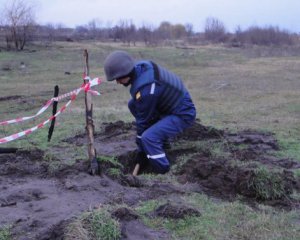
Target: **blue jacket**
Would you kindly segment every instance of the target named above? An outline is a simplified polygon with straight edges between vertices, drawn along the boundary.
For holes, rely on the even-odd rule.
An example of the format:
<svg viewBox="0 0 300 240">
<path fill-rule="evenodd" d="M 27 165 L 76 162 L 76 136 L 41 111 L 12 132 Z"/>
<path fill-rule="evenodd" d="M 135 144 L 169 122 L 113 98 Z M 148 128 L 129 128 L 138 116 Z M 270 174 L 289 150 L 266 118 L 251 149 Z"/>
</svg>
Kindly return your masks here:
<svg viewBox="0 0 300 240">
<path fill-rule="evenodd" d="M 137 130 L 137 134 L 141 135 L 146 129 L 165 116 L 174 114 L 181 117 L 187 121 L 194 119 L 196 112 L 194 105 L 188 92 L 184 86 L 180 78 L 176 75 L 158 65 L 149 61 L 139 61 L 135 67 L 135 77 L 132 81 L 130 92 L 132 99 L 130 100 L 128 105 L 131 112 L 136 119 Z"/>
</svg>

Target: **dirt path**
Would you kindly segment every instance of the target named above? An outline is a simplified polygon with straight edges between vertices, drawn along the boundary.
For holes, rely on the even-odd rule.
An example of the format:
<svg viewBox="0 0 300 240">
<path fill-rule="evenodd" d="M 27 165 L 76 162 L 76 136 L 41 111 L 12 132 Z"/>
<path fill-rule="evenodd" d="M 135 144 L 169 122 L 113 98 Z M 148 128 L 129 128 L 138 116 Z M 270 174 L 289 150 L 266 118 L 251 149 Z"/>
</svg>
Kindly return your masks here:
<svg viewBox="0 0 300 240">
<path fill-rule="evenodd" d="M 86 210 L 97 207 L 101 204 L 125 204 L 129 206 L 136 206 L 141 201 L 152 199 L 169 199 L 173 201 L 182 195 L 192 192 L 202 192 L 212 196 L 228 200 L 234 200 L 237 195 L 243 196 L 244 200 L 253 204 L 258 202 L 282 208 L 290 209 L 299 208 L 299 203 L 290 196 L 293 191 L 300 191 L 299 180 L 294 177 L 291 170 L 300 168 L 300 163 L 291 159 L 279 159 L 270 154 L 278 149 L 277 141 L 272 134 L 262 133 L 249 130 L 234 134 L 206 127 L 198 123 L 176 139 L 177 146 L 168 151 L 173 166 L 177 164 L 177 159 L 184 154 L 188 154 L 186 162 L 181 164 L 181 168 L 172 170 L 170 174 L 174 174 L 183 185 L 167 183 L 144 179 L 142 175 L 135 179 L 128 175 L 133 169 L 131 160 L 135 152 L 135 129 L 131 123 L 116 122 L 104 125 L 103 131 L 95 136 L 95 144 L 98 154 L 117 157 L 122 166 L 122 174 L 118 177 L 111 177 L 108 171 L 111 165 L 105 164 L 101 166 L 103 170 L 102 176 L 92 176 L 88 174 L 88 162 L 81 160 L 70 166 L 65 163 L 68 156 L 68 149 L 55 148 L 57 160 L 61 164 L 55 170 L 44 157 L 44 153 L 38 149 L 30 151 L 17 151 L 16 153 L 0 155 L 0 226 L 10 225 L 12 230 L 14 239 L 62 239 L 65 226 L 69 220 Z M 167 231 L 151 229 L 144 225 L 137 215 L 123 214 L 115 213 L 122 226 L 122 239 L 170 239 L 170 235 Z M 259 195 L 255 186 L 255 180 L 260 170 L 265 168 L 274 171 L 281 185 L 282 195 L 276 195 L 271 189 L 268 196 Z M 169 217 L 183 217 L 182 213 L 189 213 L 194 210 L 180 209 L 180 204 L 178 209 L 173 209 L 168 206 L 158 209 L 158 214 L 165 214 Z M 70 144 L 70 148 L 83 145 L 87 142 L 84 136 L 80 135 L 65 140 Z M 209 146 L 222 146 L 223 156 L 216 155 Z M 193 143 L 197 141 L 206 141 L 207 147 L 198 148 Z M 270 185 L 271 181 L 265 184 Z"/>
</svg>

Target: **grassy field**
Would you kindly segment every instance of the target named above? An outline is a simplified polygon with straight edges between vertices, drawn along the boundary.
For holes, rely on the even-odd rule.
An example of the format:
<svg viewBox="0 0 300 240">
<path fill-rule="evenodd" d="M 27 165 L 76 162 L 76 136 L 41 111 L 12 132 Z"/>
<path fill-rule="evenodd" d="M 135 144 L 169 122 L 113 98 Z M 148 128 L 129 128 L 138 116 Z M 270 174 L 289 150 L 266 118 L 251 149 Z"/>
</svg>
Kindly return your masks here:
<svg viewBox="0 0 300 240">
<path fill-rule="evenodd" d="M 83 56 L 83 50 L 87 49 L 89 53 L 91 77 L 99 76 L 104 79 L 103 64 L 105 56 L 115 49 L 126 49 L 138 59 L 151 59 L 169 68 L 181 76 L 191 93 L 198 110 L 198 117 L 204 125 L 209 125 L 220 128 L 228 128 L 234 130 L 251 128 L 275 132 L 284 150 L 281 154 L 299 159 L 300 151 L 299 139 L 300 131 L 299 119 L 300 115 L 300 77 L 298 73 L 300 66 L 300 57 L 291 56 L 283 50 L 272 57 L 272 51 L 265 48 L 251 48 L 247 49 L 227 48 L 219 46 L 206 46 L 188 49 L 132 47 L 128 49 L 120 45 L 106 45 L 98 43 L 55 43 L 48 47 L 36 45 L 23 52 L 0 52 L 0 58 L 1 68 L 0 72 L 1 94 L 2 98 L 10 96 L 23 96 L 17 99 L 8 101 L 0 101 L 1 120 L 5 120 L 28 115 L 35 113 L 46 101 L 52 97 L 54 85 L 59 85 L 61 94 L 79 87 L 82 82 L 81 77 L 84 65 Z M 128 90 L 114 83 L 108 83 L 104 81 L 98 89 L 103 96 L 94 97 L 94 121 L 97 128 L 102 122 L 120 120 L 129 121 L 133 120 L 127 109 Z M 58 118 L 58 130 L 54 137 L 54 141 L 59 141 L 64 138 L 84 129 L 84 109 L 82 93 L 68 110 Z M 44 129 L 20 140 L 8 144 L 14 146 L 47 145 Z M 33 121 L 20 125 L 1 127 L 1 136 L 14 133 L 30 127 L 46 118 L 43 114 L 42 116 Z M 22 61 L 26 67 L 21 68 Z M 2 69 L 9 67 L 8 72 Z M 70 76 L 64 73 L 71 72 Z M 46 116 L 51 114 L 47 111 Z"/>
<path fill-rule="evenodd" d="M 84 65 L 83 50 L 87 49 L 89 53 L 90 76 L 103 78 L 103 83 L 95 89 L 101 92 L 101 96 L 93 97 L 95 130 L 99 131 L 102 123 L 120 120 L 134 121 L 127 108 L 129 90 L 115 83 L 109 83 L 104 80 L 103 63 L 105 58 L 112 50 L 119 49 L 127 50 L 137 59 L 150 59 L 172 70 L 181 76 L 190 92 L 197 107 L 198 117 L 203 125 L 234 131 L 246 129 L 254 129 L 273 132 L 278 139 L 281 148 L 278 154 L 282 157 L 300 160 L 300 77 L 298 73 L 300 68 L 300 54 L 295 54 L 298 50 L 277 49 L 275 53 L 273 48 L 254 47 L 242 49 L 211 45 L 183 49 L 168 47 L 147 48 L 140 46 L 127 48 L 121 45 L 89 42 L 85 43 L 54 43 L 50 46 L 32 45 L 22 52 L 0 52 L 0 121 L 2 121 L 35 114 L 46 101 L 52 98 L 54 85 L 59 85 L 61 95 L 79 87 L 82 83 L 82 74 Z M 213 201 L 200 193 L 185 197 L 185 201 L 204 209 L 202 218 L 189 218 L 175 223 L 171 221 L 145 218 L 145 222 L 154 228 L 162 225 L 173 233 L 175 239 L 297 239 L 300 230 L 294 227 L 300 223 L 296 212 L 282 212 L 263 206 L 256 211 L 238 202 L 229 203 Z M 57 122 L 51 143 L 47 142 L 48 127 L 43 128 L 23 138 L 0 146 L 0 147 L 41 148 L 47 152 L 53 146 L 67 144 L 61 141 L 85 131 L 84 93 L 81 93 L 68 109 L 57 118 Z M 13 134 L 39 124 L 51 115 L 51 108 L 48 111 L 37 118 L 18 125 L 0 126 L 0 138 Z M 153 210 L 154 203 L 150 201 L 142 204 L 137 210 L 142 215 Z M 0 239 L 6 239 L 7 228 L 0 231 Z M 85 153 L 81 148 L 76 150 L 80 152 Z"/>
</svg>

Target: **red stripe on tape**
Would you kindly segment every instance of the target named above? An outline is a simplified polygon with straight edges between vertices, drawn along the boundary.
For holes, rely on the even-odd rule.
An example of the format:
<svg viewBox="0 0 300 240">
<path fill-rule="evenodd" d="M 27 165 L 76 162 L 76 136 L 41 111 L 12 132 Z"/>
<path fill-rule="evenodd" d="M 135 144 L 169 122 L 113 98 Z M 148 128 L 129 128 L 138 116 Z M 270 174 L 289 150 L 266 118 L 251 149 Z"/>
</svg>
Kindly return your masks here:
<svg viewBox="0 0 300 240">
<path fill-rule="evenodd" d="M 71 97 L 71 99 L 72 101 L 76 99 L 77 95 L 75 94 L 74 93 Z"/>
<path fill-rule="evenodd" d="M 25 135 L 32 133 L 32 130 L 30 129 L 26 130 L 25 131 Z"/>
<path fill-rule="evenodd" d="M 23 119 L 23 117 L 21 117 L 14 120 L 17 122 L 21 122 Z"/>
</svg>

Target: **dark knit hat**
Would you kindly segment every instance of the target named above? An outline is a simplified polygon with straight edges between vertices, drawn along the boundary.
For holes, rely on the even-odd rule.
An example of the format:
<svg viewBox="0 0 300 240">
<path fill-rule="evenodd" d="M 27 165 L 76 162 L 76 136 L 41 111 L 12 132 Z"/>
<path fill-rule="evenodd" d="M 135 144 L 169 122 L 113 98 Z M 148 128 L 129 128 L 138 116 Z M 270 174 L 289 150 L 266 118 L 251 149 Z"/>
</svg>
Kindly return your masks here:
<svg viewBox="0 0 300 240">
<path fill-rule="evenodd" d="M 133 70 L 134 66 L 134 61 L 133 59 L 127 52 L 118 50 L 113 52 L 106 57 L 104 64 L 104 69 L 107 80 L 108 81 L 112 81 L 116 79 L 127 75 Z"/>
</svg>

